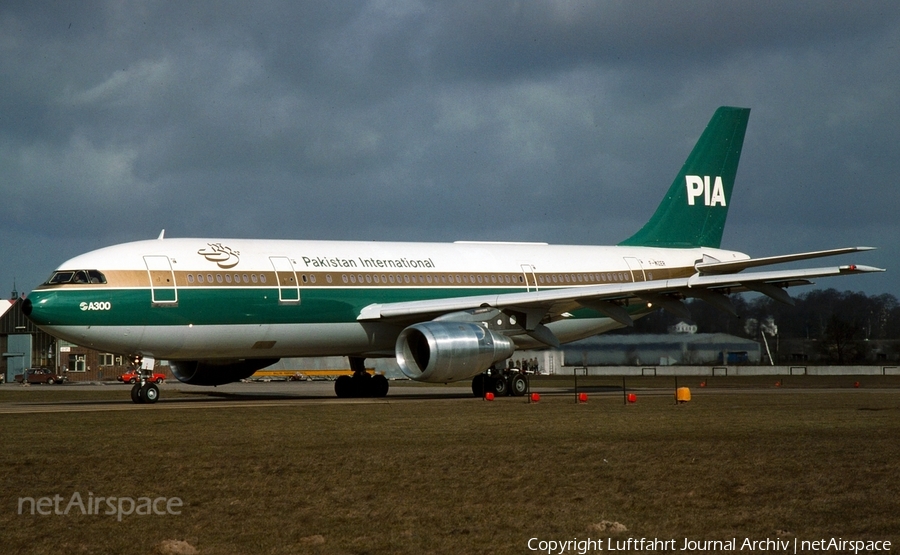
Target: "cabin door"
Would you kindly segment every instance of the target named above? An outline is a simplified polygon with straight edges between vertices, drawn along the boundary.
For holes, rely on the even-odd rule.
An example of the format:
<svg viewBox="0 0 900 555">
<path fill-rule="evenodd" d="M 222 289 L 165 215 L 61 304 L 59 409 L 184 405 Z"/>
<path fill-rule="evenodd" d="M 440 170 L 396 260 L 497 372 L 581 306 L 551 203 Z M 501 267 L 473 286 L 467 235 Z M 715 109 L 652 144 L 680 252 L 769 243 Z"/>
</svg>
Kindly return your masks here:
<svg viewBox="0 0 900 555">
<path fill-rule="evenodd" d="M 281 256 L 271 256 L 270 260 L 277 276 L 279 292 L 279 302 L 284 303 L 300 303 L 300 296 L 299 285 L 295 269 L 290 258 Z"/>
<path fill-rule="evenodd" d="M 164 255 L 147 255 L 143 257 L 147 268 L 150 282 L 152 305 L 166 306 L 176 305 L 178 300 L 177 290 L 174 273 L 171 264 L 170 259 Z"/>
<path fill-rule="evenodd" d="M 532 289 L 536 291 L 538 290 L 537 280 L 535 274 L 535 267 L 530 264 L 521 264 L 521 268 L 523 273 L 526 290 L 530 292 Z"/>
<path fill-rule="evenodd" d="M 624 257 L 624 259 L 629 268 L 631 276 L 631 280 L 634 282 L 643 281 L 647 280 L 643 267 L 640 260 L 634 257 Z"/>
</svg>

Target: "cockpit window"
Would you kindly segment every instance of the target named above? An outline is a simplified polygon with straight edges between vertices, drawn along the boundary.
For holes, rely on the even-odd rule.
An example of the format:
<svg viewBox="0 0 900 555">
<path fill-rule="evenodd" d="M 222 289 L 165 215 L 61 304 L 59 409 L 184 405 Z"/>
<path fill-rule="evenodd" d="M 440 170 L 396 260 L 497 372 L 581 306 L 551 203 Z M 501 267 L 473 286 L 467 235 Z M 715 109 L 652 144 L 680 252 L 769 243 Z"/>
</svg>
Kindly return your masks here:
<svg viewBox="0 0 900 555">
<path fill-rule="evenodd" d="M 46 285 L 77 284 L 107 284 L 104 274 L 97 270 L 67 270 L 65 271 L 57 271 L 47 280 Z"/>
<path fill-rule="evenodd" d="M 49 285 L 61 284 L 70 282 L 75 272 L 67 271 L 57 271 L 47 280 L 46 284 Z"/>
</svg>

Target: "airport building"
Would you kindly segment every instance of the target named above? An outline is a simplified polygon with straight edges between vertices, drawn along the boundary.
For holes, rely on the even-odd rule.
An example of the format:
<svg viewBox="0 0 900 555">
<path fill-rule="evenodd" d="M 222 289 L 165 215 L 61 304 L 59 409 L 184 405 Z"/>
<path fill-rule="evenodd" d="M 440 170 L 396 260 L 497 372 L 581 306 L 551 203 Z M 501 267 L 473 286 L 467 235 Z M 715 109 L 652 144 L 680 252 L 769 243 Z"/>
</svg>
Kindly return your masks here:
<svg viewBox="0 0 900 555">
<path fill-rule="evenodd" d="M 629 366 L 652 365 L 658 366 L 724 364 L 728 365 L 745 364 L 758 365 L 761 360 L 761 346 L 756 341 L 725 334 L 675 333 L 663 335 L 622 335 L 610 334 L 596 336 L 562 346 L 561 351 L 564 358 L 563 366 Z"/>
<path fill-rule="evenodd" d="M 50 369 L 67 377 L 69 382 L 90 381 L 109 381 L 126 372 L 128 361 L 121 355 L 106 353 L 83 347 L 55 338 L 37 328 L 22 312 L 21 307 L 24 298 L 14 291 L 9 300 L 0 301 L 0 354 L 0 380 L 11 383 L 17 374 L 22 374 L 26 368 L 40 367 Z M 171 377 L 168 366 L 161 366 L 156 371 Z"/>
</svg>

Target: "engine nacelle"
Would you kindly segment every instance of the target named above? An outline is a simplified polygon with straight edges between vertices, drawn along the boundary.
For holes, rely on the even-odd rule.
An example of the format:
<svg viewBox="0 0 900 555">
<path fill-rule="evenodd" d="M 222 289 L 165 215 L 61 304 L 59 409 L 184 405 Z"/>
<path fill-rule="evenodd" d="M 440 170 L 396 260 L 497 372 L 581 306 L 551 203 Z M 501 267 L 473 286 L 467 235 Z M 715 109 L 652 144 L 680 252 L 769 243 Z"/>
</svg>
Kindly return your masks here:
<svg viewBox="0 0 900 555">
<path fill-rule="evenodd" d="M 488 369 L 493 363 L 511 357 L 515 349 L 515 344 L 509 337 L 491 331 L 477 324 L 453 322 L 434 322 L 417 323 L 401 331 L 396 343 L 396 360 L 401 370 L 407 377 L 419 381 L 438 383 L 447 383 L 470 378 Z"/>
<path fill-rule="evenodd" d="M 280 359 L 254 359 L 218 361 L 170 361 L 172 373 L 179 381 L 193 385 L 215 386 L 235 382 L 249 377 L 258 370 L 274 364 Z"/>
</svg>

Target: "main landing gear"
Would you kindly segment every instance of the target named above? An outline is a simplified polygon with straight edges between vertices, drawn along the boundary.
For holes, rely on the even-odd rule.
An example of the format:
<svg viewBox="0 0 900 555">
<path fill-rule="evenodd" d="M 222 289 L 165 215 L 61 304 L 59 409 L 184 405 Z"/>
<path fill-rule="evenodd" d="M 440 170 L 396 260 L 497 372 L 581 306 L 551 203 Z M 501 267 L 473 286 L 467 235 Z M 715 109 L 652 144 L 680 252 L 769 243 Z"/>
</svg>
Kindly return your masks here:
<svg viewBox="0 0 900 555">
<path fill-rule="evenodd" d="M 529 386 L 526 374 L 519 370 L 514 368 L 508 369 L 500 369 L 493 367 L 486 372 L 475 376 L 472 381 L 472 387 L 473 395 L 480 398 L 484 396 L 487 392 L 491 392 L 496 396 L 521 396 L 527 393 Z"/>
<path fill-rule="evenodd" d="M 365 370 L 364 358 L 358 357 L 349 357 L 350 364 L 353 375 L 342 375 L 335 382 L 335 392 L 338 398 L 368 398 L 385 397 L 389 389 L 388 381 L 383 374 L 370 374 Z"/>
<path fill-rule="evenodd" d="M 140 376 L 140 380 L 133 385 L 131 391 L 131 397 L 133 402 L 139 404 L 154 404 L 159 398 L 160 393 L 158 386 L 150 380 L 152 373 L 152 369 L 144 369 L 142 363 L 143 357 L 138 355 L 131 358 L 131 362 L 134 372 Z"/>
</svg>

